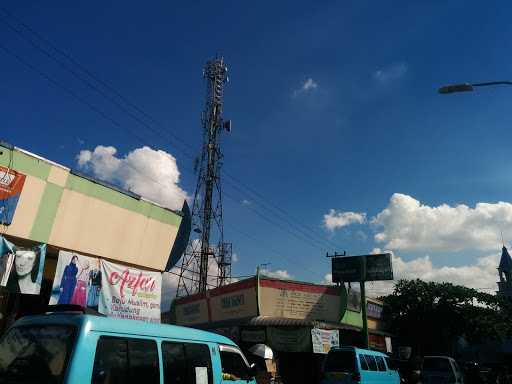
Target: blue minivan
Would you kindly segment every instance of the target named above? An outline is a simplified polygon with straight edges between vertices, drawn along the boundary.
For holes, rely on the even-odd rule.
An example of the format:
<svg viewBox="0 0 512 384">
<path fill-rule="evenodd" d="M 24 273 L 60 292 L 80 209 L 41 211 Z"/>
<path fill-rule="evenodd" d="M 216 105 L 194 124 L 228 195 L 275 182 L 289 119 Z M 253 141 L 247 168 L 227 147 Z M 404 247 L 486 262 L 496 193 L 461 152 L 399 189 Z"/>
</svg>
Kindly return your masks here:
<svg viewBox="0 0 512 384">
<path fill-rule="evenodd" d="M 400 384 L 400 379 L 399 374 L 388 356 L 380 352 L 352 347 L 331 348 L 324 363 L 322 384 Z"/>
<path fill-rule="evenodd" d="M 57 384 L 61 383 L 124 384 L 132 383 L 143 384 L 208 384 L 233 383 L 256 384 L 253 371 L 243 354 L 234 342 L 220 335 L 185 327 L 147 323 L 139 321 L 108 318 L 75 312 L 64 311 L 25 317 L 19 320 L 0 338 L 0 383 L 34 383 Z"/>
</svg>

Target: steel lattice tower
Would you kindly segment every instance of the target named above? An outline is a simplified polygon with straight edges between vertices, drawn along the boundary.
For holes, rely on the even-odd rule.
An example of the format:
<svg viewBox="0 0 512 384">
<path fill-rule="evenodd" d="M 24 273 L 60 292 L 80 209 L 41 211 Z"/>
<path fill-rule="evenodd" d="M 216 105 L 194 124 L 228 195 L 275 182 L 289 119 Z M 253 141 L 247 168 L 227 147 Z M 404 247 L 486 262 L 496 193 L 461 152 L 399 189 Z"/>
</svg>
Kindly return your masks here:
<svg viewBox="0 0 512 384">
<path fill-rule="evenodd" d="M 228 80 L 227 75 L 227 68 L 222 57 L 207 61 L 203 74 L 206 82 L 206 95 L 205 108 L 202 115 L 203 145 L 200 157 L 196 163 L 195 168 L 198 175 L 192 210 L 192 232 L 188 246 L 183 256 L 178 284 L 177 297 L 181 297 L 200 292 L 204 292 L 210 287 L 222 286 L 231 278 L 231 253 L 232 248 L 230 243 L 224 243 L 222 203 L 222 194 L 220 173 L 223 157 L 220 145 L 219 135 L 224 128 L 228 133 L 231 129 L 231 121 L 222 119 L 223 97 L 224 87 Z M 217 273 L 213 276 L 208 274 L 212 264 L 217 267 Z"/>
</svg>

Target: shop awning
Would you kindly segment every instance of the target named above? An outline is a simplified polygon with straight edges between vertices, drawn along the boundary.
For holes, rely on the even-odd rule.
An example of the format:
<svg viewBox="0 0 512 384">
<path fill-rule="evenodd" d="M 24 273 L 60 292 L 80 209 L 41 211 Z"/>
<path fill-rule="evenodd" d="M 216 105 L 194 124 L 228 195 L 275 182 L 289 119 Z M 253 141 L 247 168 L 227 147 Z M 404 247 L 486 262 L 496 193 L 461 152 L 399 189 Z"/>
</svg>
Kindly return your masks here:
<svg viewBox="0 0 512 384">
<path fill-rule="evenodd" d="M 258 316 L 250 319 L 244 325 L 257 326 L 284 326 L 291 327 L 296 326 L 316 328 L 323 329 L 335 329 L 350 330 L 360 332 L 361 330 L 359 327 L 343 324 L 334 323 L 300 319 L 293 319 L 280 317 L 262 316 Z"/>
</svg>

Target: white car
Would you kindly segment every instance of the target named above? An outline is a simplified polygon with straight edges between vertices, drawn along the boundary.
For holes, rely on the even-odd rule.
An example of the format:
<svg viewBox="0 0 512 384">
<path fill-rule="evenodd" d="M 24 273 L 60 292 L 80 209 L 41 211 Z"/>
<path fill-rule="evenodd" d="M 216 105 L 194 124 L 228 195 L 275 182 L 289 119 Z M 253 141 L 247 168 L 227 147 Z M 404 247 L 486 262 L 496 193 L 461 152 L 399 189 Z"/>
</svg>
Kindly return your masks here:
<svg viewBox="0 0 512 384">
<path fill-rule="evenodd" d="M 455 360 L 453 358 L 445 356 L 425 356 L 423 361 L 422 374 L 422 380 L 423 384 L 464 384 L 463 374 Z"/>
</svg>

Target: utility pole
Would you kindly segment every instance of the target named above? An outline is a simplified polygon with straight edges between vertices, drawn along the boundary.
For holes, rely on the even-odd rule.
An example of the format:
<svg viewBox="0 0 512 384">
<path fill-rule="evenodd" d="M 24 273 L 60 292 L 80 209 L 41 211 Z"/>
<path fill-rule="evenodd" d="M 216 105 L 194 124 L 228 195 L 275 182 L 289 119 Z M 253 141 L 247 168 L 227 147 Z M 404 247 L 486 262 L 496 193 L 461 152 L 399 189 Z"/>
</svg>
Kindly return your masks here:
<svg viewBox="0 0 512 384">
<path fill-rule="evenodd" d="M 365 349 L 368 349 L 369 345 L 368 323 L 367 314 L 366 292 L 365 291 L 366 269 L 366 258 L 361 256 L 361 276 L 360 285 L 361 299 L 362 319 L 363 327 L 362 331 L 363 337 L 363 345 Z"/>
<path fill-rule="evenodd" d="M 224 85 L 228 82 L 227 71 L 223 58 L 216 58 L 207 62 L 203 74 L 206 81 L 206 93 L 205 108 L 202 115 L 203 139 L 203 146 L 200 158 L 196 164 L 196 169 L 198 176 L 192 211 L 192 221 L 193 235 L 183 257 L 178 285 L 177 298 L 200 292 L 206 292 L 209 286 L 222 286 L 231 278 L 231 262 L 232 248 L 230 243 L 224 243 L 223 226 L 221 175 L 220 171 L 223 157 L 220 145 L 220 134 L 222 130 L 231 131 L 231 121 L 222 119 Z M 212 260 L 218 265 L 217 277 L 214 284 L 209 283 L 209 265 Z"/>
</svg>

